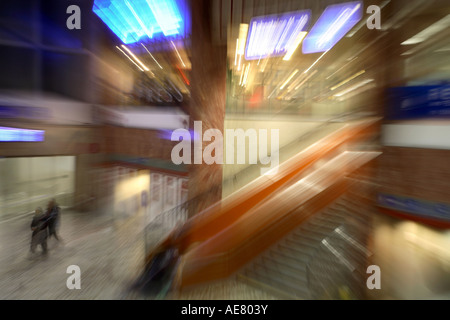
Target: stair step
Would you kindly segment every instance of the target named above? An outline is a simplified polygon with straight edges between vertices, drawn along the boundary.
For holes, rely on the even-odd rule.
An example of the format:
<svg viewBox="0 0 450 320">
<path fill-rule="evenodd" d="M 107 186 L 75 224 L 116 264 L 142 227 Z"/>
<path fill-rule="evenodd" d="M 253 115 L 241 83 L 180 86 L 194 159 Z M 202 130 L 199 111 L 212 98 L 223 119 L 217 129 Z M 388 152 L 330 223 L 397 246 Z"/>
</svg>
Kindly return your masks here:
<svg viewBox="0 0 450 320">
<path fill-rule="evenodd" d="M 304 264 L 294 263 L 289 263 L 289 261 L 285 261 L 284 259 L 274 259 L 270 257 L 262 257 L 262 258 L 259 263 L 264 264 L 271 264 L 273 265 L 277 268 L 289 270 L 287 271 L 292 272 L 306 272 L 306 264 L 308 260 L 304 258 Z"/>
<path fill-rule="evenodd" d="M 269 252 L 269 256 L 275 259 L 285 261 L 285 263 L 291 263 L 301 265 L 306 265 L 310 259 L 312 255 L 303 253 L 304 254 L 298 254 L 297 252 L 287 249 L 284 250 L 280 249 L 277 251 L 273 251 Z"/>
<path fill-rule="evenodd" d="M 250 273 L 244 273 L 248 277 L 254 279 L 267 285 L 272 286 L 294 297 L 305 299 L 309 298 L 309 291 L 307 287 L 306 283 L 302 286 L 296 285 L 289 281 L 285 281 L 282 279 L 271 277 L 262 270 L 258 269 L 253 271 Z"/>
<path fill-rule="evenodd" d="M 295 271 L 291 271 L 286 268 L 278 268 L 274 265 L 269 263 L 270 264 L 255 264 L 251 270 L 256 269 L 264 270 L 267 274 L 293 282 L 299 284 L 304 285 L 306 282 L 306 269 L 299 269 Z"/>
<path fill-rule="evenodd" d="M 334 228 L 324 229 L 320 229 L 320 228 L 300 230 L 296 232 L 292 233 L 291 237 L 289 237 L 289 239 L 296 242 L 300 242 L 304 240 L 303 239 L 311 241 L 315 243 L 316 242 L 320 243 L 321 240 L 328 237 L 332 234 L 333 234 L 336 227 L 332 227 Z"/>
<path fill-rule="evenodd" d="M 289 252 L 289 255 L 298 256 L 307 255 L 309 256 L 313 254 L 313 253 L 317 248 L 320 244 L 320 242 L 319 242 L 312 244 L 307 244 L 304 242 L 300 243 L 296 242 L 289 242 L 287 239 L 285 242 L 281 243 L 280 242 L 279 249 L 281 252 Z"/>
</svg>

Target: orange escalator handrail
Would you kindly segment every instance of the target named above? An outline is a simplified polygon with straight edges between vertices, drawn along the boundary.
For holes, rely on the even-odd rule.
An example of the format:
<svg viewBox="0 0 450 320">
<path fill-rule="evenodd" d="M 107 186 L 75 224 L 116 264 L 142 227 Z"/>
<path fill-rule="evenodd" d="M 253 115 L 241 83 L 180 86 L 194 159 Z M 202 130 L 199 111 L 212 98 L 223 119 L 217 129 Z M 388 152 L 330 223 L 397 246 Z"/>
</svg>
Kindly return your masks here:
<svg viewBox="0 0 450 320">
<path fill-rule="evenodd" d="M 309 184 L 296 184 L 265 202 L 255 207 L 244 215 L 235 223 L 201 245 L 187 253 L 184 259 L 186 268 L 182 271 L 182 286 L 190 285 L 205 281 L 209 281 L 228 276 L 255 257 L 273 243 L 280 239 L 306 218 L 310 214 L 323 208 L 346 190 L 346 183 L 343 179 L 343 172 L 348 172 L 353 168 L 364 164 L 378 156 L 376 152 L 349 154 L 347 162 L 342 168 L 333 172 L 322 171 L 322 179 L 327 187 L 320 191 L 311 188 Z M 307 204 L 302 208 L 303 214 L 291 214 L 301 204 Z"/>
<path fill-rule="evenodd" d="M 378 119 L 372 119 L 352 124 L 348 124 L 323 138 L 280 165 L 277 173 L 270 176 L 261 176 L 238 191 L 228 197 L 204 210 L 191 218 L 182 226 L 181 230 L 177 230 L 162 243 L 162 248 L 172 244 L 178 247 L 182 253 L 191 247 L 192 244 L 204 241 L 208 239 L 229 226 L 235 222 L 247 212 L 265 199 L 269 198 L 276 190 L 289 183 L 305 170 L 309 168 L 319 160 L 335 152 L 348 143 L 354 142 L 359 140 L 365 135 L 373 130 L 373 126 L 378 123 Z"/>
</svg>

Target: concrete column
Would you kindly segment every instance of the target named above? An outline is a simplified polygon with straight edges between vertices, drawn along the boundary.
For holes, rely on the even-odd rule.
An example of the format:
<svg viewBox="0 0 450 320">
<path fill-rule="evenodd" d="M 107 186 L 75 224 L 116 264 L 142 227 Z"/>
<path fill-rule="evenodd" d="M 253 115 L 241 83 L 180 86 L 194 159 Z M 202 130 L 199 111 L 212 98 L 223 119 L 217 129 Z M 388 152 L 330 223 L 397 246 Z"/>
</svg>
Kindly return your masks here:
<svg viewBox="0 0 450 320">
<path fill-rule="evenodd" d="M 227 58 L 226 45 L 215 45 L 211 33 L 211 0 L 192 0 L 191 5 L 192 19 L 191 60 L 192 64 L 191 79 L 191 99 L 189 109 L 191 122 L 189 126 L 193 129 L 194 121 L 202 121 L 203 132 L 211 128 L 218 129 L 223 133 L 226 96 L 226 66 Z M 193 215 L 221 199 L 222 189 L 222 165 L 209 165 L 203 164 L 192 164 L 189 169 L 189 200 L 200 196 L 199 202 L 192 209 L 189 215 Z M 202 144 L 202 152 L 210 142 Z M 195 152 L 194 145 L 191 151 Z"/>
</svg>

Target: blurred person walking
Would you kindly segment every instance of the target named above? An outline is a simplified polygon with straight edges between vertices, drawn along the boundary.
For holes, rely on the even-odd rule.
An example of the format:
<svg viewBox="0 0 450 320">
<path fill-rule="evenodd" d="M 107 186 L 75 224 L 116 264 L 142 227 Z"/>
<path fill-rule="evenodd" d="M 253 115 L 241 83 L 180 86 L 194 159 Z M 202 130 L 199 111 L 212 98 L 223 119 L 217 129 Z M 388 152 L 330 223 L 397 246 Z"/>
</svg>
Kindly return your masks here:
<svg viewBox="0 0 450 320">
<path fill-rule="evenodd" d="M 43 210 L 39 207 L 35 209 L 35 213 L 30 227 L 33 232 L 32 234 L 30 250 L 31 254 L 34 254 L 38 245 L 41 245 L 43 254 L 47 254 L 47 243 L 48 231 L 47 233 L 48 221 L 47 216 L 43 214 Z"/>
<path fill-rule="evenodd" d="M 58 236 L 57 232 L 59 228 L 60 224 L 60 208 L 54 199 L 52 199 L 48 204 L 47 209 L 46 216 L 48 219 L 48 229 L 49 233 L 48 236 L 49 240 L 52 236 L 58 241 L 62 239 Z"/>
</svg>

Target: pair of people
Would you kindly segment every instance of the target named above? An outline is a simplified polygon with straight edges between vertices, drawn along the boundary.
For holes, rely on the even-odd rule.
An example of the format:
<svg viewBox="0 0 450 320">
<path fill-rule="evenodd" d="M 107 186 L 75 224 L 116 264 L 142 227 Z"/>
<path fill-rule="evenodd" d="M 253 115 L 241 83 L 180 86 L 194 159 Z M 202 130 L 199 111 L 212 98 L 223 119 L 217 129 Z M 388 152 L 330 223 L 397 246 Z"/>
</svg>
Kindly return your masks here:
<svg viewBox="0 0 450 320">
<path fill-rule="evenodd" d="M 34 254 L 38 245 L 41 245 L 43 254 L 47 254 L 47 239 L 53 236 L 59 241 L 60 239 L 57 233 L 60 221 L 60 209 L 55 200 L 51 200 L 48 205 L 45 214 L 39 206 L 35 211 L 35 215 L 32 221 L 31 226 L 32 233 L 31 246 L 30 250 L 32 254 Z"/>
</svg>

